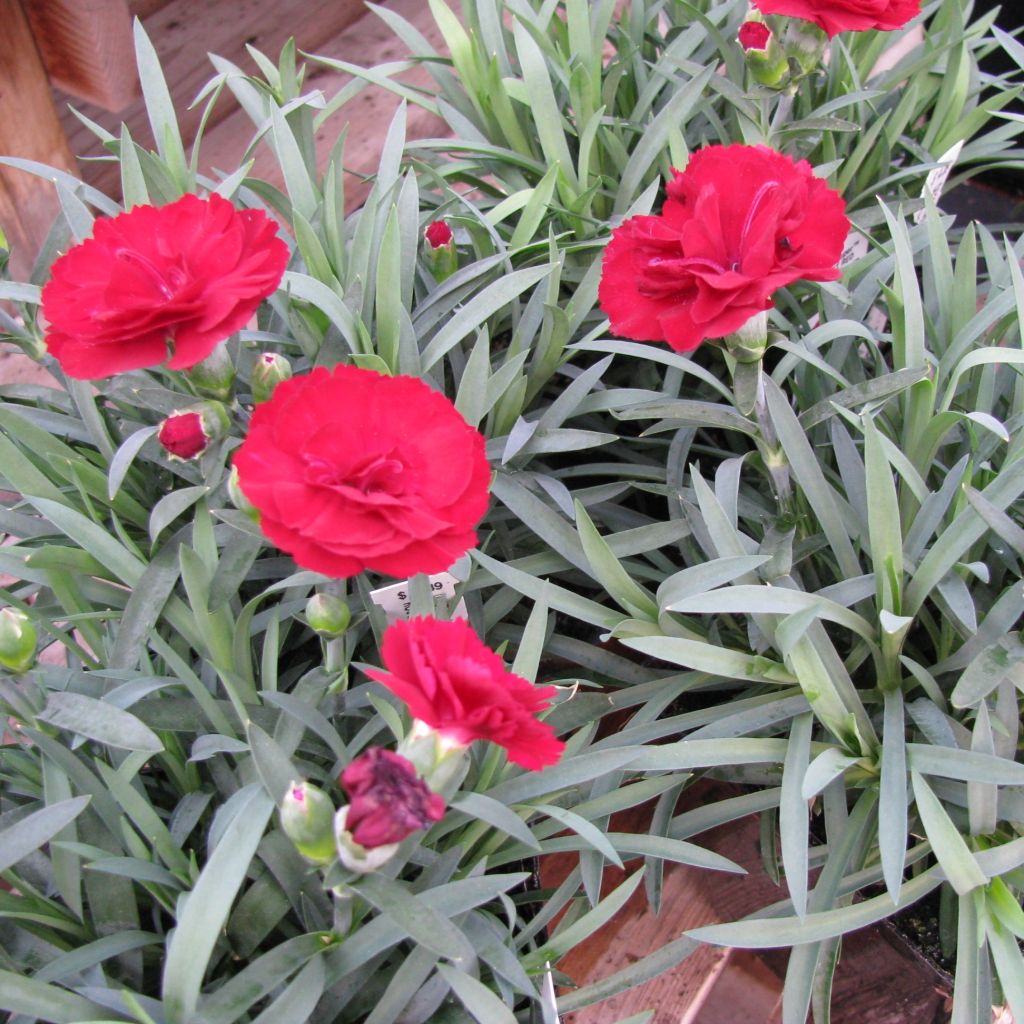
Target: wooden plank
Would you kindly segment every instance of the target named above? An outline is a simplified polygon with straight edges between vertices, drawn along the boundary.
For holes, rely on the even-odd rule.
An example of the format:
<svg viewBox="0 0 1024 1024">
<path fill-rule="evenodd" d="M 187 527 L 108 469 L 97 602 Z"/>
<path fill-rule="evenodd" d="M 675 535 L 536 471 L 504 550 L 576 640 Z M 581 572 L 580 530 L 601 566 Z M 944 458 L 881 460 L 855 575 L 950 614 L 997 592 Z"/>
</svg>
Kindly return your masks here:
<svg viewBox="0 0 1024 1024">
<path fill-rule="evenodd" d="M 0 63 L 0 154 L 36 160 L 62 170 L 75 171 L 74 163 L 55 109 L 45 68 L 36 47 L 28 21 L 19 0 L 0 0 L 0 24 L 4 25 L 4 58 Z M 54 189 L 39 178 L 19 170 L 0 167 L 0 225 L 7 235 L 12 254 L 11 271 L 15 278 L 26 278 L 37 253 L 59 208 Z"/>
<path fill-rule="evenodd" d="M 248 43 L 275 59 L 289 37 L 294 36 L 300 49 L 314 50 L 365 14 L 362 0 L 233 0 L 227 17 L 225 5 L 202 0 L 175 0 L 159 7 L 143 22 L 161 61 L 187 146 L 194 139 L 202 114 L 202 106 L 188 109 L 200 89 L 215 73 L 206 53 L 215 53 L 252 72 L 256 66 L 245 50 Z M 75 104 L 82 113 L 116 135 L 123 120 L 135 140 L 150 148 L 153 143 L 144 104 L 137 100 L 116 116 L 90 103 Z M 93 135 L 68 111 L 61 115 L 72 152 L 80 156 L 99 156 L 105 152 Z M 85 180 L 111 195 L 118 193 L 118 168 L 109 163 L 94 163 L 84 167 Z M 226 90 L 210 118 L 210 127 L 238 108 Z"/>
<path fill-rule="evenodd" d="M 786 890 L 775 885 L 762 869 L 758 817 L 751 816 L 694 837 L 692 841 L 734 860 L 748 872 L 742 876 L 666 864 L 661 915 L 654 915 L 647 906 L 642 886 L 612 921 L 559 962 L 558 969 L 582 986 L 614 974 L 692 928 L 714 922 L 738 920 L 786 896 Z M 755 952 L 703 946 L 682 963 L 649 982 L 596 1005 L 564 1016 L 564 1024 L 609 1024 L 645 1010 L 654 1010 L 653 1024 L 780 1024 L 780 998 L 789 952 L 786 948 Z M 951 991 L 940 975 L 886 926 L 878 925 L 846 935 L 833 987 L 832 1024 L 904 1024 L 944 1020 Z M 559 884 L 576 864 L 576 854 L 560 854 L 542 858 L 541 879 L 546 888 Z M 705 782 L 685 792 L 679 810 L 735 794 L 722 784 Z M 645 832 L 650 811 L 640 808 L 613 817 L 613 831 Z M 608 867 L 602 887 L 605 894 L 640 866 L 635 861 L 626 864 L 627 872 Z"/>
<path fill-rule="evenodd" d="M 109 111 L 120 111 L 140 95 L 133 53 L 131 14 L 126 0 L 28 0 L 25 9 L 51 83 L 72 96 L 95 104 Z"/>
</svg>

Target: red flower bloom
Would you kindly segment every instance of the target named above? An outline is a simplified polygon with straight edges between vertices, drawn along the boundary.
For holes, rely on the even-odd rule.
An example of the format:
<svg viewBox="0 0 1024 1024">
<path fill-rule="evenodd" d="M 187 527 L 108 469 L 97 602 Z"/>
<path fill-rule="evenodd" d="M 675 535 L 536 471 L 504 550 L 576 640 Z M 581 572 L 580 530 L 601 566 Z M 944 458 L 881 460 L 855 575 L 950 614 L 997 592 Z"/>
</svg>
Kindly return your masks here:
<svg viewBox="0 0 1024 1024">
<path fill-rule="evenodd" d="M 370 670 L 366 673 L 389 689 L 407 704 L 412 715 L 451 741 L 464 746 L 476 740 L 488 740 L 505 748 L 511 761 L 534 771 L 557 762 L 564 747 L 550 727 L 535 716 L 545 710 L 556 691 L 553 686 L 538 687 L 506 670 L 501 659 L 482 642 L 464 619 L 445 621 L 422 617 L 394 622 L 383 635 L 382 656 L 387 671 Z"/>
<path fill-rule="evenodd" d="M 449 225 L 443 220 L 438 220 L 430 223 L 425 230 L 424 237 L 431 248 L 436 249 L 449 244 L 453 242 L 453 233 Z"/>
<path fill-rule="evenodd" d="M 239 210 L 215 193 L 206 199 L 189 194 L 164 207 L 138 206 L 116 217 L 96 220 L 93 237 L 73 247 L 52 265 L 51 279 L 42 292 L 43 313 L 50 325 L 45 344 L 69 376 L 93 379 L 166 362 L 170 369 L 185 369 L 206 358 L 218 343 L 245 325 L 261 302 L 277 288 L 288 259 L 287 245 L 277 236 L 275 224 L 259 210 Z"/>
<path fill-rule="evenodd" d="M 432 792 L 423 780 L 418 777 L 414 766 L 406 757 L 377 746 L 368 750 L 345 769 L 340 780 L 350 799 L 345 825 L 355 842 L 367 849 L 400 842 L 412 833 L 443 819 L 446 803 L 440 795 Z"/>
<path fill-rule="evenodd" d="M 703 339 L 721 337 L 736 331 L 754 315 L 770 308 L 773 291 L 798 279 L 825 281 L 841 277 L 837 265 L 849 228 L 842 197 L 814 175 L 810 166 L 763 146 L 710 146 L 693 154 L 685 171 L 675 172 L 661 216 L 634 216 L 615 229 L 605 253 L 599 296 L 601 308 L 609 315 L 612 331 L 628 339 L 666 342 L 677 351 L 693 350 Z"/>
<path fill-rule="evenodd" d="M 812 22 L 825 31 L 830 38 L 843 31 L 861 31 L 874 29 L 889 30 L 900 28 L 920 12 L 921 0 L 752 0 L 754 6 L 764 14 L 789 16 Z"/>
<path fill-rule="evenodd" d="M 767 25 L 762 22 L 746 21 L 740 27 L 738 34 L 738 41 L 744 50 L 763 50 L 767 48 L 772 35 Z"/>
<path fill-rule="evenodd" d="M 247 437 L 234 458 L 243 494 L 260 512 L 260 525 L 266 536 L 303 566 L 335 577 L 351 577 L 366 568 L 399 577 L 444 570 L 476 543 L 475 526 L 485 512 L 489 498 L 490 471 L 481 434 L 467 424 L 449 400 L 418 379 L 404 376 L 392 377 L 351 366 L 339 366 L 330 371 L 321 367 L 278 384 L 269 400 L 255 407 Z"/>
<path fill-rule="evenodd" d="M 173 414 L 163 421 L 157 434 L 159 442 L 168 453 L 179 459 L 186 460 L 193 459 L 205 451 L 210 439 L 205 429 L 202 417 L 196 412 L 182 412 Z"/>
</svg>

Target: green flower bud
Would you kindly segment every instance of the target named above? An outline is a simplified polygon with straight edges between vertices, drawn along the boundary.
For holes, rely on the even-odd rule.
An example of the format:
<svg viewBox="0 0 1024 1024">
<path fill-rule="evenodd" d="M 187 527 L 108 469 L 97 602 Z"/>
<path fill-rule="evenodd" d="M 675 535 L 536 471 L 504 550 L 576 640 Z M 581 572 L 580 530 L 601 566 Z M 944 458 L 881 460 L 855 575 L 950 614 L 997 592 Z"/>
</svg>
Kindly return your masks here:
<svg viewBox="0 0 1024 1024">
<path fill-rule="evenodd" d="M 259 521 L 259 513 L 255 506 L 247 499 L 241 488 L 239 474 L 236 466 L 232 465 L 228 480 L 228 495 L 235 508 L 244 513 L 254 521 Z"/>
<path fill-rule="evenodd" d="M 322 592 L 318 592 L 311 597 L 307 603 L 305 613 L 310 626 L 319 634 L 328 638 L 340 637 L 347 629 L 351 618 L 349 607 L 344 599 L 336 595 Z"/>
<path fill-rule="evenodd" d="M 220 400 L 226 400 L 230 398 L 235 377 L 235 368 L 225 343 L 219 343 L 209 355 L 186 371 L 187 379 L 198 394 Z"/>
<path fill-rule="evenodd" d="M 29 617 L 13 607 L 4 607 L 0 612 L 0 665 L 17 675 L 28 671 L 35 662 L 35 652 L 37 640 L 37 632 Z"/>
<path fill-rule="evenodd" d="M 332 801 L 323 791 L 307 782 L 291 782 L 279 809 L 282 829 L 303 856 L 320 865 L 330 864 L 336 857 L 333 823 L 334 809 Z"/>
<path fill-rule="evenodd" d="M 251 386 L 253 401 L 258 404 L 267 401 L 271 396 L 276 386 L 291 377 L 293 373 L 291 365 L 284 357 L 276 353 L 265 352 L 260 354 L 255 361 L 251 376 Z"/>
</svg>

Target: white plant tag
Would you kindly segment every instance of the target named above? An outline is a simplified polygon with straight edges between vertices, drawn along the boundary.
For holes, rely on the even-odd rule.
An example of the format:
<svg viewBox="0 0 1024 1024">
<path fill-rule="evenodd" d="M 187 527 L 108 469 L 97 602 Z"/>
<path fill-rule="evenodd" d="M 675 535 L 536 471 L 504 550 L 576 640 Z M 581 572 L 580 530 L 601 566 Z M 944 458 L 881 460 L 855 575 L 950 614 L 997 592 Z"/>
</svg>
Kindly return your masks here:
<svg viewBox="0 0 1024 1024">
<path fill-rule="evenodd" d="M 922 198 L 930 195 L 934 202 L 938 204 L 949 176 L 964 144 L 962 140 L 956 143 L 940 156 L 937 162 L 938 165 L 929 172 L 921 194 Z M 926 219 L 926 209 L 922 208 L 914 213 L 914 224 L 920 224 Z"/>
<path fill-rule="evenodd" d="M 370 599 L 385 612 L 388 625 L 399 619 L 409 619 L 411 612 L 411 603 L 409 591 L 409 580 L 371 591 Z M 428 577 L 430 582 L 432 595 L 436 597 L 444 597 L 450 600 L 455 597 L 455 588 L 459 580 L 449 572 L 442 572 Z M 468 611 L 463 600 L 461 599 L 453 611 L 455 617 L 468 618 Z"/>
<path fill-rule="evenodd" d="M 844 268 L 848 265 L 860 259 L 867 254 L 869 247 L 868 238 L 857 229 L 851 229 L 846 239 L 839 264 L 839 268 Z"/>
</svg>

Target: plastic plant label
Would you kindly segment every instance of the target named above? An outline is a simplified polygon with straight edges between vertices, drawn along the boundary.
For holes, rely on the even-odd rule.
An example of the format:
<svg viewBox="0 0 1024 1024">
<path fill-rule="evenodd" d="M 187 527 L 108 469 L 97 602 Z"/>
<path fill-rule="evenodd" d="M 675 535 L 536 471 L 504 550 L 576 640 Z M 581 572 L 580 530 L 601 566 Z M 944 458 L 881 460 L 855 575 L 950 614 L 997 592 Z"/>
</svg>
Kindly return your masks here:
<svg viewBox="0 0 1024 1024">
<path fill-rule="evenodd" d="M 409 580 L 371 591 L 370 599 L 384 611 L 389 625 L 399 619 L 408 619 L 411 614 L 411 600 L 409 590 Z M 455 576 L 447 572 L 442 572 L 428 577 L 430 584 L 432 596 L 445 598 L 451 601 L 455 596 L 455 588 L 459 581 Z M 464 600 L 460 599 L 452 613 L 454 617 L 468 618 L 468 612 Z"/>
<path fill-rule="evenodd" d="M 929 172 L 921 194 L 923 198 L 930 195 L 934 202 L 938 204 L 949 176 L 964 144 L 962 140 L 956 143 L 938 158 L 937 166 Z M 914 213 L 914 220 L 915 224 L 923 223 L 927 215 L 926 209 L 922 208 Z"/>
<path fill-rule="evenodd" d="M 857 229 L 851 229 L 845 241 L 839 264 L 839 268 L 844 268 L 860 259 L 867 254 L 869 247 L 868 238 Z"/>
</svg>

